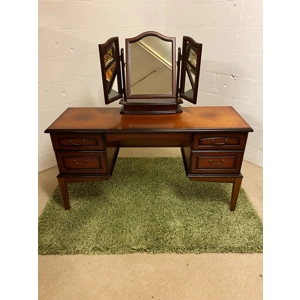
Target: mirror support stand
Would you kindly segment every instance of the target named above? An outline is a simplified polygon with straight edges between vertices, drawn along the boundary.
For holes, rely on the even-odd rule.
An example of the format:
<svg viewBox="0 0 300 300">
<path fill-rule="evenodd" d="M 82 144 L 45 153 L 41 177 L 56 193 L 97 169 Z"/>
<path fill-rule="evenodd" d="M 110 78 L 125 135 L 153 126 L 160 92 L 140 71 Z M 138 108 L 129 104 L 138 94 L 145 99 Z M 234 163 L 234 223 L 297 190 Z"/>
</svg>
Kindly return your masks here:
<svg viewBox="0 0 300 300">
<path fill-rule="evenodd" d="M 125 101 L 126 103 L 126 92 L 125 75 L 125 65 L 124 54 L 124 50 L 122 47 L 121 50 L 120 61 L 121 65 L 122 79 L 123 88 L 122 86 L 123 98 Z"/>
<path fill-rule="evenodd" d="M 177 81 L 176 92 L 176 96 L 177 100 L 179 98 L 180 90 L 180 70 L 182 57 L 181 54 L 181 49 L 179 46 L 178 50 L 178 54 L 177 69 Z"/>
</svg>

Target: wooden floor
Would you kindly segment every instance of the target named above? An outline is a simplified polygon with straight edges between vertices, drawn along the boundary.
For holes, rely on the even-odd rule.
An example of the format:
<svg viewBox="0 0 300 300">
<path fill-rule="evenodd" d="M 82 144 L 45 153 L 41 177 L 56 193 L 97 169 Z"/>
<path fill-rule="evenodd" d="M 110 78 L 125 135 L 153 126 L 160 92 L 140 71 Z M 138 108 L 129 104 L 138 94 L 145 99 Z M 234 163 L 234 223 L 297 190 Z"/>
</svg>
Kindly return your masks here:
<svg viewBox="0 0 300 300">
<path fill-rule="evenodd" d="M 39 295 L 39 300 L 50 299 L 110 300 L 160 299 L 175 300 L 194 300 L 201 299 L 208 300 L 247 299 L 256 300 L 263 299 L 263 254 L 232 254 L 160 254 L 156 255 L 144 254 L 114 255 L 86 256 L 81 255 L 59 256 L 39 256 L 39 271 L 38 275 Z M 242 184 L 261 219 L 263 215 L 263 169 L 244 160 L 242 171 L 244 178 Z M 57 184 L 57 168 L 54 167 L 39 173 L 39 215 Z M 120 149 L 120 156 L 180 156 L 180 149 L 140 149 Z"/>
</svg>

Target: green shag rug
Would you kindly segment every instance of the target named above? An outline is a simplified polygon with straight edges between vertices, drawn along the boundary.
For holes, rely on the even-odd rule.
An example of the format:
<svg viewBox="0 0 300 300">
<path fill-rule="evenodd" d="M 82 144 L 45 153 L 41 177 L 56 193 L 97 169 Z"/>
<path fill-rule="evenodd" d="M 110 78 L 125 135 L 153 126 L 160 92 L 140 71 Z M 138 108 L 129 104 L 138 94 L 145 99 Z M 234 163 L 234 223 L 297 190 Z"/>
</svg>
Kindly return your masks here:
<svg viewBox="0 0 300 300">
<path fill-rule="evenodd" d="M 68 184 L 71 208 L 69 212 L 64 209 L 59 187 L 56 189 L 39 218 L 38 225 L 38 235 L 39 254 L 57 254 L 61 255 L 78 254 L 120 254 L 141 252 L 158 253 L 263 253 L 263 227 L 260 219 L 250 203 L 245 191 L 241 189 L 235 212 L 230 212 L 229 206 L 232 184 L 190 181 L 186 178 L 182 158 L 118 158 L 113 175 L 108 181 Z"/>
</svg>

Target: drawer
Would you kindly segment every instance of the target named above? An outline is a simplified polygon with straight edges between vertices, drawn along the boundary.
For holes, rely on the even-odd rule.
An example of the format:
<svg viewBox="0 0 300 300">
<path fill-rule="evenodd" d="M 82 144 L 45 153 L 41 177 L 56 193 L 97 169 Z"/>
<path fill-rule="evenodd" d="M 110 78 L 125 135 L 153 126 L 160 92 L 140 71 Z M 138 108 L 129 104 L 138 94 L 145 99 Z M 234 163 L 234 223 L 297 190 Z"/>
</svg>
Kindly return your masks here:
<svg viewBox="0 0 300 300">
<path fill-rule="evenodd" d="M 126 110 L 129 111 L 149 111 L 151 110 L 151 106 L 149 105 L 126 105 Z"/>
<path fill-rule="evenodd" d="M 104 150 L 104 143 L 102 134 L 51 134 L 52 144 L 54 149 L 57 150 Z"/>
<path fill-rule="evenodd" d="M 192 134 L 188 133 L 120 133 L 122 134 L 114 133 L 106 133 L 105 136 L 107 147 L 111 146 L 118 147 L 181 147 L 190 146 L 191 142 Z"/>
<path fill-rule="evenodd" d="M 77 152 L 59 151 L 55 153 L 56 155 L 58 166 L 61 173 L 107 173 L 108 171 L 106 157 L 106 152 Z"/>
<path fill-rule="evenodd" d="M 192 151 L 191 158 L 191 173 L 204 174 L 209 174 L 213 173 L 220 174 L 225 173 L 223 174 L 232 173 L 240 173 L 243 157 L 244 152 L 242 151 Z"/>
<path fill-rule="evenodd" d="M 178 109 L 178 105 L 152 105 L 151 108 L 152 111 L 167 111 L 171 110 L 172 112 L 172 110 L 176 111 Z"/>
<path fill-rule="evenodd" d="M 231 150 L 245 149 L 248 134 L 247 132 L 245 133 L 212 133 L 194 134 L 193 138 L 193 142 L 192 149 L 196 150 L 215 149 L 233 149 Z"/>
</svg>

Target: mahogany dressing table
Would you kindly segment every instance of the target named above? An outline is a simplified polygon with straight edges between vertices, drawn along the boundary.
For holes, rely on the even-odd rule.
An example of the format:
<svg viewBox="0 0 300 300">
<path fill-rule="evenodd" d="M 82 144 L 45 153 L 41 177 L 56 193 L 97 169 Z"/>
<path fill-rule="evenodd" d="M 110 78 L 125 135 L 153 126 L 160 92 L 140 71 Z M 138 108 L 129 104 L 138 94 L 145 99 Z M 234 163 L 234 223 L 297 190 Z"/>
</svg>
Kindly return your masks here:
<svg viewBox="0 0 300 300">
<path fill-rule="evenodd" d="M 213 106 L 211 107 L 183 107 L 180 114 L 139 115 L 121 114 L 119 108 L 100 108 L 92 107 L 68 108 L 45 132 L 50 134 L 59 169 L 58 180 L 64 203 L 65 210 L 70 208 L 67 183 L 86 181 L 107 180 L 112 176 L 114 167 L 120 147 L 180 147 L 183 159 L 183 166 L 189 179 L 203 181 L 224 182 L 233 184 L 230 206 L 230 210 L 235 210 L 237 200 L 243 176 L 240 171 L 242 164 L 248 133 L 254 131 L 231 106 Z"/>
<path fill-rule="evenodd" d="M 253 130 L 233 108 L 228 106 L 180 107 L 184 100 L 193 104 L 197 104 L 197 99 L 202 51 L 202 44 L 196 42 L 190 37 L 184 36 L 182 42 L 182 51 L 178 48 L 177 63 L 175 52 L 175 38 L 165 36 L 157 32 L 149 31 L 125 40 L 126 52 L 126 63 L 123 49 L 119 50 L 119 37 L 114 37 L 98 45 L 105 105 L 120 99 L 121 109 L 89 107 L 82 108 L 68 108 L 45 132 L 50 134 L 59 170 L 58 180 L 64 203 L 65 210 L 70 207 L 67 183 L 85 181 L 108 180 L 112 174 L 120 147 L 180 147 L 187 178 L 192 180 L 222 182 L 233 184 L 230 206 L 230 210 L 235 210 L 237 200 L 242 180 L 241 168 L 248 135 Z"/>
</svg>

